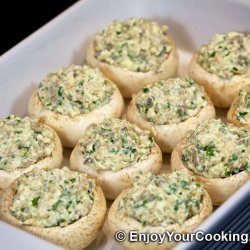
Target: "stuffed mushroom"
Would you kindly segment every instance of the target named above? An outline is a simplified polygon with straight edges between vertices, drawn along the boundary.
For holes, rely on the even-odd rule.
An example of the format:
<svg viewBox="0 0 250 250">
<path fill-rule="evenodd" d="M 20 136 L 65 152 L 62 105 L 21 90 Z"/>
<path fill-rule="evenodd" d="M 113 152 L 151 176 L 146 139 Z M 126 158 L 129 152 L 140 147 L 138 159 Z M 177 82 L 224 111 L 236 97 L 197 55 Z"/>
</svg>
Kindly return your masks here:
<svg viewBox="0 0 250 250">
<path fill-rule="evenodd" d="M 62 153 L 62 146 L 60 140 L 54 130 L 35 119 L 28 117 L 22 118 L 12 115 L 8 117 L 0 120 L 0 190 L 6 188 L 17 178 L 23 174 L 31 171 L 34 169 L 50 169 L 60 167 L 63 158 Z"/>
<path fill-rule="evenodd" d="M 194 128 L 198 123 L 215 117 L 215 110 L 212 103 L 202 87 L 197 84 L 191 79 L 185 79 L 176 78 L 172 79 L 159 81 L 142 89 L 141 91 L 134 95 L 127 112 L 127 119 L 131 122 L 136 124 L 141 128 L 149 130 L 153 136 L 163 152 L 172 152 L 173 148 L 182 137 L 184 137 L 187 131 Z"/>
<path fill-rule="evenodd" d="M 199 125 L 177 144 L 172 153 L 171 160 L 171 166 L 172 170 L 180 170 L 185 171 L 195 176 L 198 181 L 202 182 L 209 193 L 213 202 L 213 204 L 218 205 L 222 203 L 226 200 L 238 189 L 246 182 L 250 179 L 250 132 L 246 129 L 237 127 L 231 124 L 224 123 L 220 120 L 210 120 Z"/>
<path fill-rule="evenodd" d="M 249 129 L 250 129 L 250 85 L 249 85 L 244 88 L 240 90 L 238 94 L 234 100 L 228 112 L 227 116 L 227 120 L 232 123 L 236 125 L 236 126 L 245 127 Z"/>
<path fill-rule="evenodd" d="M 178 54 L 174 43 L 168 34 L 168 27 L 164 25 L 161 25 L 156 22 L 140 18 L 132 18 L 124 21 L 115 21 L 110 24 L 101 32 L 97 34 L 89 46 L 86 60 L 89 65 L 100 68 L 104 75 L 112 80 L 119 88 L 124 97 L 130 97 L 146 85 L 161 79 L 167 79 L 176 75 L 178 67 Z"/>
<path fill-rule="evenodd" d="M 102 192 L 98 185 L 96 185 L 95 180 L 89 178 L 84 174 L 70 170 L 65 167 L 61 169 L 41 170 L 32 172 L 21 176 L 4 192 L 0 206 L 0 215 L 3 220 L 9 223 L 54 243 L 66 249 L 82 249 L 88 245 L 94 240 L 104 221 L 106 209 L 106 202 Z"/>
<path fill-rule="evenodd" d="M 106 118 L 119 118 L 122 114 L 124 106 L 124 101 L 117 87 L 109 80 L 104 77 L 98 69 L 94 69 L 87 66 L 72 65 L 65 68 L 61 68 L 47 75 L 42 81 L 38 90 L 34 92 L 30 99 L 28 112 L 31 116 L 40 118 L 45 123 L 55 129 L 61 139 L 63 146 L 70 147 L 74 147 L 87 127 L 93 123 L 97 123 L 102 121 Z"/>
<path fill-rule="evenodd" d="M 84 172 L 96 178 L 107 199 L 115 199 L 122 190 L 130 185 L 138 172 L 148 172 L 159 173 L 162 161 L 162 155 L 159 148 L 147 131 L 144 131 L 124 120 L 112 119 L 108 119 L 102 123 L 93 125 L 88 128 L 73 151 L 70 157 L 70 167 L 75 170 Z"/>
<path fill-rule="evenodd" d="M 203 86 L 210 97 L 215 106 L 225 108 L 229 107 L 238 93 L 238 90 L 250 83 L 250 61 L 249 57 L 250 53 L 250 34 L 246 34 L 237 32 L 228 32 L 230 33 L 216 34 L 208 44 L 203 46 L 194 54 L 189 66 L 189 76 Z"/>
<path fill-rule="evenodd" d="M 117 231 L 122 230 L 128 235 L 131 228 L 139 233 L 151 232 L 150 233 L 165 234 L 166 231 L 179 233 L 183 234 L 190 233 L 212 213 L 212 205 L 211 200 L 203 185 L 195 181 L 193 177 L 184 173 L 178 172 L 174 172 L 170 174 L 154 175 L 150 173 L 137 176 L 131 187 L 123 191 L 114 202 L 109 210 L 108 219 L 108 224 L 111 234 L 115 235 Z M 120 244 L 127 249 L 168 249 L 174 246 L 175 242 L 165 240 L 162 245 L 157 242 L 150 242 L 148 245 L 143 242 L 130 242 L 126 239 Z"/>
</svg>

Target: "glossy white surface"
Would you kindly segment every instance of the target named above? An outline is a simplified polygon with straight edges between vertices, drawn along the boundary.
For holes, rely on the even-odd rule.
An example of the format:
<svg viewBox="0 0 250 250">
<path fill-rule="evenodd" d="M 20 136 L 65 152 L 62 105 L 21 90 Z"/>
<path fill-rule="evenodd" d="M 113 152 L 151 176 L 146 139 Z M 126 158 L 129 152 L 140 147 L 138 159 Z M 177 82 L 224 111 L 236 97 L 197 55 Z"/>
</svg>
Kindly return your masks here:
<svg viewBox="0 0 250 250">
<path fill-rule="evenodd" d="M 0 249 L 5 250 L 10 250 L 14 249 L 23 250 L 33 249 L 40 250 L 61 250 L 63 249 L 59 247 L 41 239 L 21 230 L 16 228 L 1 221 L 0 222 Z"/>
</svg>

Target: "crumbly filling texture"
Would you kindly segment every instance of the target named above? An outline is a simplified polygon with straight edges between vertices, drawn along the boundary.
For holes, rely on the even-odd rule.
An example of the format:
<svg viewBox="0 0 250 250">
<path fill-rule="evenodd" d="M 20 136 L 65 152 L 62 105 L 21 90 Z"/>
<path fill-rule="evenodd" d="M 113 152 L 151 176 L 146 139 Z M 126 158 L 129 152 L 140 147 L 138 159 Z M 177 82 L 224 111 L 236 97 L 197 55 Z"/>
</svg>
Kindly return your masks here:
<svg viewBox="0 0 250 250">
<path fill-rule="evenodd" d="M 236 114 L 236 118 L 242 123 L 246 124 L 250 123 L 250 94 L 249 90 L 240 90 L 239 95 L 239 100 L 237 104 L 235 114 Z"/>
<path fill-rule="evenodd" d="M 14 197 L 13 203 L 10 208 L 10 213 L 25 225 L 35 226 L 44 228 L 55 227 L 57 226 L 64 227 L 88 215 L 93 205 L 94 199 L 95 182 L 91 179 L 88 179 L 86 175 L 78 172 L 72 171 L 65 167 L 61 169 L 56 169 L 45 171 L 43 170 L 34 172 L 30 174 L 22 175 L 16 182 L 16 193 Z"/>
<path fill-rule="evenodd" d="M 172 49 L 172 44 L 167 34 L 168 30 L 167 26 L 159 24 L 155 22 L 140 18 L 132 18 L 124 21 L 114 21 L 109 25 L 100 33 L 95 36 L 94 44 L 95 56 L 99 61 L 123 68 L 125 68 L 130 71 L 137 72 L 147 72 L 151 71 L 156 72 L 160 72 L 164 70 L 162 65 L 167 59 Z"/>
<path fill-rule="evenodd" d="M 173 78 L 175 79 L 163 80 L 159 81 L 152 85 L 148 85 L 147 87 L 143 88 L 139 95 L 136 99 L 136 105 L 139 112 L 146 120 L 158 125 L 171 124 L 176 124 L 184 121 L 191 117 L 196 116 L 200 111 L 203 108 L 208 104 L 208 100 L 206 96 L 203 88 L 197 84 L 191 79 L 187 79 Z"/>
<path fill-rule="evenodd" d="M 137 163 L 147 159 L 151 153 L 151 150 L 154 145 L 154 141 L 147 131 L 143 131 L 125 120 L 113 119 L 108 119 L 100 124 L 95 124 L 88 128 L 84 136 L 79 140 L 80 148 L 80 152 L 82 153 L 84 164 L 95 169 L 118 171 L 125 168 L 133 166 Z"/>
<path fill-rule="evenodd" d="M 96 109 L 110 102 L 112 96 L 114 92 L 114 88 L 110 81 L 104 77 L 98 69 L 94 69 L 87 66 L 72 65 L 65 68 L 61 68 L 53 72 L 48 74 L 46 78 L 40 83 L 38 94 L 39 98 L 42 103 L 45 110 L 49 110 L 62 115 L 73 117 L 78 115 L 87 114 Z"/>
<path fill-rule="evenodd" d="M 55 140 L 53 132 L 42 124 L 38 122 L 38 120 L 27 117 L 21 118 L 12 115 L 8 117 L 0 120 L 0 169 L 5 171 L 10 172 L 20 169 L 26 168 L 34 164 L 47 157 L 51 156 L 55 146 Z"/>
<path fill-rule="evenodd" d="M 250 76 L 250 34 L 246 34 L 235 32 L 230 32 L 228 33 L 220 34 L 216 34 L 212 39 L 209 44 L 205 45 L 201 47 L 198 53 L 198 63 L 207 71 L 212 74 L 214 74 L 224 79 L 229 79 L 236 75 Z"/>
<path fill-rule="evenodd" d="M 198 174 L 207 178 L 225 178 L 243 171 L 250 172 L 250 132 L 243 128 L 239 128 L 231 124 L 227 124 L 219 120 L 212 120 L 198 125 L 195 130 L 191 131 L 187 137 L 187 141 L 183 146 L 181 154 L 183 163 L 191 170 Z"/>
<path fill-rule="evenodd" d="M 200 213 L 203 207 L 203 200 L 204 190 L 202 184 L 195 182 L 194 178 L 181 172 L 174 172 L 170 174 L 154 175 L 151 173 L 143 174 L 136 177 L 130 189 L 124 198 L 123 197 L 119 204 L 117 214 L 121 220 L 126 217 L 130 217 L 140 222 L 142 226 L 165 226 L 176 223 L 181 225 L 190 218 Z"/>
</svg>

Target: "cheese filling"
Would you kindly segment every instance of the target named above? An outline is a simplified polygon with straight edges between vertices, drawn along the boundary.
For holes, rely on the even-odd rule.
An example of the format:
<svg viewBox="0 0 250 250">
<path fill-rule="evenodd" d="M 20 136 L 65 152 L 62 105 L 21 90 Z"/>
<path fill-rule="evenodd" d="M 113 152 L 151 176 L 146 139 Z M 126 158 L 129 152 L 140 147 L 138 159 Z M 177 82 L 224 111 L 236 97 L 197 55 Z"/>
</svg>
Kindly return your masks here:
<svg viewBox="0 0 250 250">
<path fill-rule="evenodd" d="M 198 62 L 205 70 L 222 78 L 230 78 L 236 75 L 250 75 L 250 34 L 245 34 L 234 32 L 223 34 L 219 34 L 215 35 L 208 45 L 205 45 L 201 47 L 198 53 Z"/>
<path fill-rule="evenodd" d="M 38 120 L 27 117 L 23 118 L 16 117 L 12 115 L 4 119 L 0 119 L 0 169 L 9 172 L 15 171 L 15 170 L 29 167 L 30 165 L 34 164 L 47 157 L 52 155 L 55 145 L 53 132 L 38 122 Z"/>
<path fill-rule="evenodd" d="M 49 110 L 62 115 L 66 115 L 72 117 L 83 114 L 86 114 L 110 102 L 112 96 L 114 91 L 114 87 L 109 80 L 104 78 L 100 71 L 86 66 L 72 65 L 66 68 L 61 68 L 56 71 L 51 73 L 41 82 L 38 94 L 41 101 L 45 109 Z"/>
<path fill-rule="evenodd" d="M 125 21 L 114 21 L 95 37 L 94 44 L 95 56 L 99 61 L 124 68 L 136 72 L 147 72 L 151 71 L 156 72 L 160 72 L 163 70 L 162 65 L 167 59 L 172 47 L 171 43 L 167 35 L 168 27 L 164 25 L 162 26 L 155 22 L 143 19 L 132 18 Z"/>
<path fill-rule="evenodd" d="M 22 222 L 22 224 L 46 228 L 58 226 L 64 227 L 74 222 L 87 215 L 90 211 L 93 205 L 94 197 L 95 184 L 94 180 L 88 179 L 86 175 L 78 172 L 72 171 L 65 167 L 64 168 L 45 171 L 43 170 L 34 172 L 21 176 L 17 181 L 17 188 L 13 203 L 10 209 L 12 215 Z"/>
<path fill-rule="evenodd" d="M 239 100 L 238 104 L 236 108 L 236 116 L 239 121 L 246 124 L 250 122 L 250 92 L 246 90 L 240 90 L 239 95 Z"/>
<path fill-rule="evenodd" d="M 84 164 L 95 169 L 117 171 L 134 165 L 135 164 L 148 158 L 151 152 L 151 148 L 154 146 L 154 142 L 149 133 L 141 130 L 125 120 L 109 119 L 100 124 L 95 124 L 91 126 L 80 140 L 80 150 L 83 156 Z"/>
<path fill-rule="evenodd" d="M 194 178 L 186 174 L 179 172 L 174 172 L 170 174 L 155 175 L 149 173 L 136 177 L 130 189 L 126 195 L 120 202 L 117 211 L 119 218 L 129 217 L 134 219 L 141 223 L 142 226 L 165 226 L 177 223 L 181 225 L 187 220 L 201 212 L 203 205 L 203 198 L 204 190 L 202 185 L 194 181 Z"/>
<path fill-rule="evenodd" d="M 193 81 L 192 79 L 188 79 L 184 80 L 179 78 L 164 80 L 159 81 L 152 85 L 143 88 L 140 94 L 136 100 L 136 105 L 138 110 L 143 117 L 145 119 L 158 125 L 170 124 L 174 124 L 182 122 L 189 118 L 197 115 L 201 109 L 207 105 L 208 101 L 205 95 L 204 89 Z"/>
<path fill-rule="evenodd" d="M 195 130 L 190 132 L 187 138 L 187 142 L 183 146 L 181 154 L 183 163 L 191 170 L 198 174 L 207 178 L 224 178 L 238 173 L 242 171 L 250 172 L 250 132 L 243 128 L 239 128 L 231 124 L 226 124 L 219 120 L 212 120 L 198 125 Z"/>
</svg>

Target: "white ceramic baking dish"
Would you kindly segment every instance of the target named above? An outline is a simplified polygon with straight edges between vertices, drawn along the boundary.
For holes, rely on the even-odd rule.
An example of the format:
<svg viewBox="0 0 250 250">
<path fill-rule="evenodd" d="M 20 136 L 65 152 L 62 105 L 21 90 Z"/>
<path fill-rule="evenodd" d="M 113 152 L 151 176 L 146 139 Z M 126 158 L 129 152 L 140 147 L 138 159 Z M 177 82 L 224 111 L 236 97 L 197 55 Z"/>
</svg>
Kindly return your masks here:
<svg viewBox="0 0 250 250">
<path fill-rule="evenodd" d="M 5 117 L 11 113 L 22 116 L 26 115 L 28 100 L 33 90 L 37 88 L 40 80 L 50 71 L 62 66 L 73 64 L 82 64 L 84 61 L 86 46 L 92 36 L 114 19 L 126 19 L 133 16 L 149 18 L 168 25 L 172 36 L 176 42 L 180 58 L 179 76 L 187 76 L 187 65 L 193 52 L 202 44 L 207 42 L 216 33 L 226 32 L 234 30 L 244 32 L 250 32 L 250 2 L 246 0 L 175 0 L 85 0 L 78 2 L 53 20 L 0 57 L 0 117 Z M 58 249 L 46 242 L 40 240 L 31 235 L 0 222 L 0 249 L 35 249 L 41 243 L 41 249 Z M 97 239 L 88 249 L 117 249 L 118 245 L 108 233 L 105 225 Z M 221 213 L 237 201 L 233 198 L 217 210 Z M 215 223 L 216 217 L 211 216 L 205 223 L 206 227 Z M 220 117 L 225 117 L 226 110 L 216 110 Z"/>
</svg>

